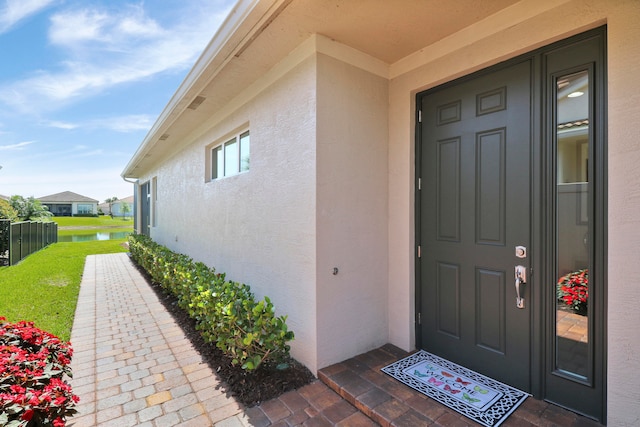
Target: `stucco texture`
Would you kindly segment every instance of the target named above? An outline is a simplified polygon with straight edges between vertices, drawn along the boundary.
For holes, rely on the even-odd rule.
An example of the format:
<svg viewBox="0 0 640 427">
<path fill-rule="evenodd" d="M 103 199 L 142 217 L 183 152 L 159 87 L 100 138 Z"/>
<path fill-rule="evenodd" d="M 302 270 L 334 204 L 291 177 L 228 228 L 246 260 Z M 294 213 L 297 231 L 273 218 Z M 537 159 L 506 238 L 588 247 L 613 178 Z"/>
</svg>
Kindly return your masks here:
<svg viewBox="0 0 640 427">
<path fill-rule="evenodd" d="M 385 344 L 388 340 L 387 289 L 387 163 L 387 145 L 388 131 L 387 118 L 388 84 L 387 80 L 320 53 L 318 57 L 317 200 L 317 276 L 318 365 L 323 367 Z M 333 274 L 333 267 L 338 268 L 338 274 Z"/>
<path fill-rule="evenodd" d="M 524 16 L 517 8 L 503 12 L 493 27 L 498 27 L 510 19 L 514 24 L 497 33 L 491 31 L 492 23 L 477 28 L 473 41 L 453 38 L 429 50 L 430 57 L 422 57 L 422 65 L 414 69 L 396 71 L 390 83 L 389 204 L 395 208 L 389 210 L 389 284 L 396 291 L 389 294 L 390 341 L 404 348 L 413 348 L 415 341 L 413 329 L 414 303 L 413 248 L 415 243 L 412 231 L 414 203 L 412 180 L 414 175 L 414 145 L 413 141 L 415 93 L 589 29 L 607 24 L 608 112 L 608 184 L 608 207 L 607 232 L 608 236 L 607 309 L 606 317 L 607 341 L 607 424 L 619 426 L 639 425 L 640 419 L 640 387 L 640 341 L 637 326 L 640 322 L 640 277 L 637 273 L 637 250 L 640 246 L 640 176 L 634 172 L 640 159 L 640 140 L 634 125 L 640 115 L 640 81 L 637 77 L 640 66 L 640 19 L 640 2 L 629 0 L 577 0 L 556 2 L 540 2 L 533 16 Z"/>
<path fill-rule="evenodd" d="M 273 85 L 258 94 L 249 102 L 198 138 L 185 150 L 176 153 L 157 170 L 157 221 L 150 234 L 156 241 L 226 273 L 228 279 L 248 284 L 258 297 L 268 296 L 277 308 L 277 313 L 288 315 L 288 325 L 297 335 L 292 344 L 292 352 L 296 358 L 311 368 L 316 367 L 315 244 L 315 140 L 315 58 L 309 58 Z M 251 133 L 251 151 L 250 170 L 246 173 L 207 182 L 205 178 L 207 147 L 226 141 L 229 135 L 248 128 Z"/>
</svg>

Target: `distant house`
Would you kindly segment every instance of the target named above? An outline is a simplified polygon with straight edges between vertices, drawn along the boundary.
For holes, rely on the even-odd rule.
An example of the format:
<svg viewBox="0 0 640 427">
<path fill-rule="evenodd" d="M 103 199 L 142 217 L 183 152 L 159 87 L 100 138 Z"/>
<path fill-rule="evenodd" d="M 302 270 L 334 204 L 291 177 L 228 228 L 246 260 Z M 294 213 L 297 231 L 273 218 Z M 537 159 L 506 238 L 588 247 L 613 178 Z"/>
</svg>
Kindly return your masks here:
<svg viewBox="0 0 640 427">
<path fill-rule="evenodd" d="M 78 216 L 97 215 L 98 200 L 94 199 L 68 191 L 46 196 L 44 196 L 37 199 L 44 205 L 47 206 L 50 212 L 57 216 Z"/>
<path fill-rule="evenodd" d="M 295 333 L 291 354 L 314 371 L 390 342 L 407 351 L 421 348 L 555 403 L 612 425 L 638 425 L 640 370 L 640 275 L 635 267 L 640 247 L 640 174 L 634 172 L 640 160 L 640 138 L 632 125 L 640 115 L 640 0 L 463 0 L 451 1 L 239 0 L 122 172 L 123 178 L 136 180 L 136 232 L 147 234 L 159 243 L 224 271 L 229 278 L 249 284 L 258 297 L 268 295 Z M 589 285 L 582 312 L 570 312 L 566 304 L 578 297 L 557 298 L 571 276 L 585 285 Z"/>
<path fill-rule="evenodd" d="M 115 202 L 111 204 L 111 208 L 108 203 L 103 203 L 98 205 L 98 208 L 106 215 L 111 215 L 115 217 L 126 217 L 124 216 L 132 217 L 134 212 L 134 195 L 121 199 L 119 199 Z M 123 211 L 123 207 L 126 202 L 129 208 L 127 212 Z"/>
<path fill-rule="evenodd" d="M 0 194 L 0 199 L 7 200 L 7 202 L 10 198 L 7 196 Z"/>
</svg>

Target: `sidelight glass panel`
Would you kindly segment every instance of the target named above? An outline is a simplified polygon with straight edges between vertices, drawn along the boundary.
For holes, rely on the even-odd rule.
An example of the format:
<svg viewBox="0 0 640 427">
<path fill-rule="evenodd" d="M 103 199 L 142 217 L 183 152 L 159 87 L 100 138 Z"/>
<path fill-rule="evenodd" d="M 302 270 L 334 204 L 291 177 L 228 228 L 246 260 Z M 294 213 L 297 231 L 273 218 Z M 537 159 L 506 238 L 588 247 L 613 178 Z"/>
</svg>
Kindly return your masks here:
<svg viewBox="0 0 640 427">
<path fill-rule="evenodd" d="M 589 266 L 590 268 L 589 208 L 590 204 L 589 165 L 590 128 L 589 73 L 584 71 L 559 77 L 556 82 L 556 156 L 557 162 L 556 183 L 556 281 L 555 286 L 556 297 L 555 322 L 555 372 L 583 381 L 588 382 L 591 376 L 590 309 L 593 305 L 589 299 L 590 295 Z"/>
</svg>

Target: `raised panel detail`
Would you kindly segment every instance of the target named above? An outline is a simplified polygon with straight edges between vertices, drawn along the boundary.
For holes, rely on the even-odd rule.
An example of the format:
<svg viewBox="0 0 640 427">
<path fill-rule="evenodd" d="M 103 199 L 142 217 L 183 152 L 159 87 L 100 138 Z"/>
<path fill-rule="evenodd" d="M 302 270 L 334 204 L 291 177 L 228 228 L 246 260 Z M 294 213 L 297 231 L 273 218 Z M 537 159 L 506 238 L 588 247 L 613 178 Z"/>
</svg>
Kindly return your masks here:
<svg viewBox="0 0 640 427">
<path fill-rule="evenodd" d="M 475 217 L 476 223 L 476 242 L 480 244 L 505 245 L 505 213 L 506 203 L 505 199 L 506 183 L 505 162 L 506 128 L 476 134 L 476 201 L 475 205 L 476 213 Z"/>
<path fill-rule="evenodd" d="M 479 116 L 504 110 L 507 108 L 507 87 L 502 87 L 490 91 L 479 94 L 476 97 L 476 115 Z"/>
<path fill-rule="evenodd" d="M 495 352 L 505 354 L 505 344 L 506 340 L 505 333 L 506 329 L 505 320 L 505 273 L 500 271 L 495 271 L 484 269 L 476 269 L 476 345 Z"/>
<path fill-rule="evenodd" d="M 453 102 L 436 107 L 436 125 L 439 126 L 451 123 L 461 121 L 461 101 L 459 100 Z"/>
<path fill-rule="evenodd" d="M 459 338 L 460 336 L 460 278 L 458 265 L 445 263 L 437 262 L 436 279 L 437 307 L 436 305 L 436 322 L 438 332 Z"/>
<path fill-rule="evenodd" d="M 460 237 L 460 138 L 455 138 L 437 142 L 437 172 L 436 195 L 437 204 L 436 211 L 436 235 L 438 240 L 451 241 L 459 241 Z"/>
</svg>

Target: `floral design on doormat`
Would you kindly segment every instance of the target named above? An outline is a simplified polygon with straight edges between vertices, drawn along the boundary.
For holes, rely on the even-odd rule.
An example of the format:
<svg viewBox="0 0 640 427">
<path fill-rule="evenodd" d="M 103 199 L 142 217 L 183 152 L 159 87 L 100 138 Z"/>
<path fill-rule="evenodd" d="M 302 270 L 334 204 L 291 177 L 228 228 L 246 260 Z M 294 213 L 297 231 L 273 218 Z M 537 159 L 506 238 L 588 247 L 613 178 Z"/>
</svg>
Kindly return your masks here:
<svg viewBox="0 0 640 427">
<path fill-rule="evenodd" d="M 383 368 L 382 371 L 410 387 L 445 405 L 463 415 L 487 427 L 497 427 L 528 397 L 526 393 L 427 352 L 422 350 Z"/>
</svg>

